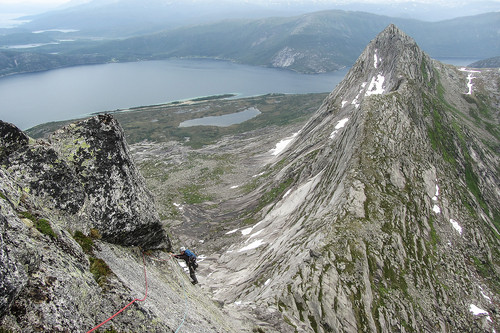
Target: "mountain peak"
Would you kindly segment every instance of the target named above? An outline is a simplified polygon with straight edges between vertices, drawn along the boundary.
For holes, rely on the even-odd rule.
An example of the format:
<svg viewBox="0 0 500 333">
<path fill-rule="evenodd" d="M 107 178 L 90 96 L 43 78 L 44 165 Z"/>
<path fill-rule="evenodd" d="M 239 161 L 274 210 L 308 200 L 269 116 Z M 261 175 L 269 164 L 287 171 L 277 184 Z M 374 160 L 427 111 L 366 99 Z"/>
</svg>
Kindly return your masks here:
<svg viewBox="0 0 500 333">
<path fill-rule="evenodd" d="M 423 87 L 433 87 L 436 80 L 432 66 L 432 59 L 420 49 L 415 40 L 407 35 L 394 24 L 390 24 L 369 43 L 350 70 L 344 79 L 332 93 L 330 103 L 337 99 L 342 97 L 342 109 L 351 107 L 359 108 L 366 97 L 385 94 L 405 88 L 407 83 L 417 83 Z"/>
</svg>

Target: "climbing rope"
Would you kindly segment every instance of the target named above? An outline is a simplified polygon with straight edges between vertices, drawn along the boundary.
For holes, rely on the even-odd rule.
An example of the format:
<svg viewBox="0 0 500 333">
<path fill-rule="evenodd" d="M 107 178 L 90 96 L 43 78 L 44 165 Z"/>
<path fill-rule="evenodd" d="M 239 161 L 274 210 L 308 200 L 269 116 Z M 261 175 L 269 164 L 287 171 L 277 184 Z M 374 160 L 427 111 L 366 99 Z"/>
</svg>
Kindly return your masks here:
<svg viewBox="0 0 500 333">
<path fill-rule="evenodd" d="M 142 302 L 146 300 L 148 292 L 148 283 L 146 271 L 146 265 L 144 256 L 144 252 L 142 252 L 143 266 L 145 281 L 145 296 L 141 299 L 136 298 L 114 314 L 87 332 L 88 333 L 92 332 L 99 328 L 111 320 L 131 305 L 136 302 Z M 187 293 L 185 287 L 184 280 L 182 276 L 180 276 L 181 281 L 185 300 L 185 310 L 184 315 L 182 321 L 175 331 L 175 333 L 178 333 L 182 327 L 185 321 L 187 315 L 188 309 L 188 304 Z M 161 259 L 155 258 L 147 254 L 146 255 L 150 256 L 152 260 L 167 262 L 172 258 L 172 254 L 168 259 Z"/>
<path fill-rule="evenodd" d="M 143 263 L 143 267 L 145 280 L 145 296 L 141 299 L 136 298 L 129 303 L 128 304 L 113 315 L 90 330 L 86 332 L 89 333 L 94 331 L 111 320 L 131 305 L 137 301 L 137 302 L 141 302 L 145 301 L 147 297 L 148 285 L 147 277 L 146 272 L 146 266 L 145 261 L 144 254 L 142 254 Z"/>
</svg>

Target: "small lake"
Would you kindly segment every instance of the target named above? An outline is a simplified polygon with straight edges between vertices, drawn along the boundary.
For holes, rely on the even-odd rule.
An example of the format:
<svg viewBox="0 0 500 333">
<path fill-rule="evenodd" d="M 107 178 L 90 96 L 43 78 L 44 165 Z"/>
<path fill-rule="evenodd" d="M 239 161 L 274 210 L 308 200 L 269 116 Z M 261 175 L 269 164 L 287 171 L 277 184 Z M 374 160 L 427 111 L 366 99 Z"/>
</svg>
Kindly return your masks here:
<svg viewBox="0 0 500 333">
<path fill-rule="evenodd" d="M 211 116 L 193 119 L 182 122 L 179 125 L 179 127 L 206 126 L 212 126 L 225 127 L 230 126 L 234 124 L 238 124 L 253 118 L 257 116 L 262 113 L 256 108 L 252 107 L 243 111 L 219 116 Z"/>
<path fill-rule="evenodd" d="M 147 105 L 159 104 L 205 96 L 228 94 L 236 94 L 236 98 L 275 93 L 284 93 L 288 94 L 330 92 L 343 78 L 349 69 L 332 73 L 309 75 L 284 70 L 243 65 L 222 61 L 204 60 L 170 60 L 107 64 L 71 67 L 38 73 L 24 74 L 0 78 L 0 119 L 14 124 L 22 129 L 27 129 L 41 123 L 83 117 L 95 112 L 109 111 Z"/>
</svg>

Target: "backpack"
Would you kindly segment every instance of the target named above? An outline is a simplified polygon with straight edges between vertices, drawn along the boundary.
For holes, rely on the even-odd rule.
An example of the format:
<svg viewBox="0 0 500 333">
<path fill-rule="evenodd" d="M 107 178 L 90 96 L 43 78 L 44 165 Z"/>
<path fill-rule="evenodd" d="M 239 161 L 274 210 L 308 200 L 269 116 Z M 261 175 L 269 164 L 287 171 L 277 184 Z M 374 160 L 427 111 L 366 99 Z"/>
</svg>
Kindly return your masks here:
<svg viewBox="0 0 500 333">
<path fill-rule="evenodd" d="M 193 252 L 188 249 L 186 249 L 184 253 L 190 258 L 190 260 L 196 259 L 196 256 Z"/>
</svg>

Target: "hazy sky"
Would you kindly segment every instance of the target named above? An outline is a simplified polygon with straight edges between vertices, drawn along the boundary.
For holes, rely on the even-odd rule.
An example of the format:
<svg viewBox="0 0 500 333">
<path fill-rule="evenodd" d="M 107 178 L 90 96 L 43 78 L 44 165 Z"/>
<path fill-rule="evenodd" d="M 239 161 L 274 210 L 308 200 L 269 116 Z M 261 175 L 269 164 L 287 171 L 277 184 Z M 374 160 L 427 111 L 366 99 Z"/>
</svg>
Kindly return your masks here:
<svg viewBox="0 0 500 333">
<path fill-rule="evenodd" d="M 331 1 L 325 0 L 306 0 L 305 2 L 338 2 L 342 3 L 351 2 L 380 2 L 384 3 L 399 2 L 415 2 L 426 3 L 424 2 L 459 3 L 467 1 L 468 3 L 474 2 L 478 2 L 481 0 L 336 0 L 338 1 L 332 0 Z M 72 1 L 76 3 L 90 2 L 92 0 L 26 0 L 0 0 L 0 4 L 6 4 L 13 5 L 11 4 L 26 5 L 46 5 L 50 7 L 53 6 L 60 5 L 68 3 Z M 252 0 L 239 0 L 241 2 L 245 1 L 252 2 Z M 500 0 L 491 0 L 495 2 L 500 2 Z M 237 2 L 238 0 L 232 0 Z M 294 0 L 290 1 L 294 3 Z M 274 2 L 279 2 L 279 0 L 277 1 Z"/>
<path fill-rule="evenodd" d="M 26 1 L 20 0 L 0 0 L 0 4 L 8 4 L 29 5 L 34 4 L 39 5 L 39 4 L 43 5 L 47 5 L 50 6 L 63 4 L 68 2 L 71 0 L 24 0 Z"/>
<path fill-rule="evenodd" d="M 68 6 L 89 2 L 92 0 L 0 0 L 0 18 L 2 14 L 13 13 L 31 13 L 47 11 L 55 9 L 59 6 L 63 5 Z M 449 4 L 451 5 L 463 3 L 477 3 L 485 0 L 271 0 L 275 3 L 282 3 L 287 2 L 292 3 L 296 2 L 309 3 L 341 3 L 345 4 L 350 3 L 359 3 L 363 2 L 368 3 L 383 3 L 387 4 L 392 3 L 411 2 L 420 3 Z M 224 1 L 241 2 L 268 3 L 270 0 L 226 0 Z M 500 0 L 488 0 L 493 2 L 500 3 Z M 205 0 L 196 0 L 201 2 Z M 179 2 L 183 0 L 175 0 Z"/>
</svg>

